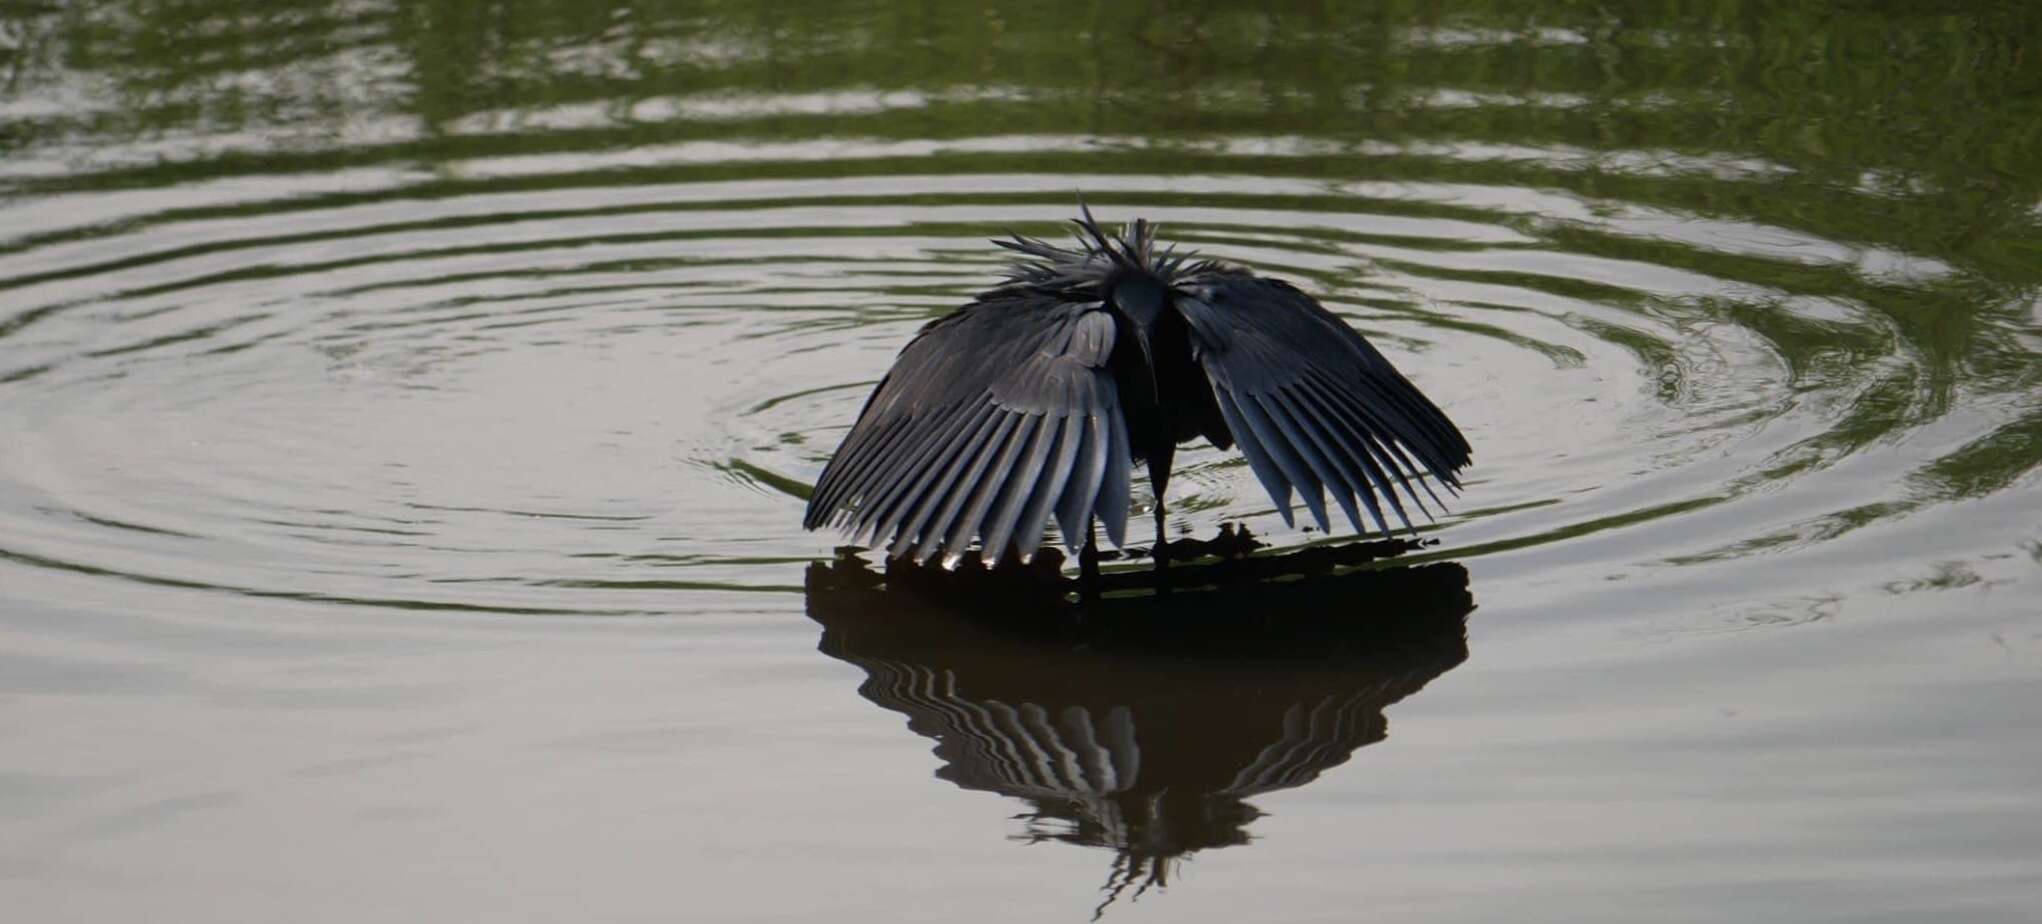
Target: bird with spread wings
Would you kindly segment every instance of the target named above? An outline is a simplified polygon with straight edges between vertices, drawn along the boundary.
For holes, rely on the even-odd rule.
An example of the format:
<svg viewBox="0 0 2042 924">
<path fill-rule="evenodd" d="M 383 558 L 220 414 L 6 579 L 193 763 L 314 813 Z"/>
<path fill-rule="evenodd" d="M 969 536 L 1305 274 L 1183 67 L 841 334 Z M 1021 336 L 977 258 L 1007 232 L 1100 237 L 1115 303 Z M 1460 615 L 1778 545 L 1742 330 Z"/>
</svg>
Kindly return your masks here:
<svg viewBox="0 0 2042 924">
<path fill-rule="evenodd" d="M 1144 462 L 1155 494 L 1156 563 L 1166 565 L 1163 499 L 1176 446 L 1201 437 L 1223 450 L 1237 446 L 1287 524 L 1293 524 L 1293 494 L 1300 498 L 1322 531 L 1329 531 L 1328 495 L 1358 533 L 1413 525 L 1406 501 L 1428 517 L 1439 499 L 1432 485 L 1455 494 L 1471 448 L 1456 426 L 1370 343 L 1314 299 L 1287 282 L 1156 246 L 1154 224 L 1137 218 L 1117 236 L 1107 234 L 1084 208 L 1074 250 L 1018 235 L 995 243 L 1018 254 L 1003 283 L 920 329 L 876 388 L 814 488 L 803 526 L 811 530 L 832 522 L 855 539 L 924 564 L 940 552 L 950 566 L 976 541 L 987 563 L 1034 553 L 1054 516 L 1065 547 L 1096 559 L 1095 520 L 1115 546 L 1125 545 L 1133 465 Z"/>
</svg>

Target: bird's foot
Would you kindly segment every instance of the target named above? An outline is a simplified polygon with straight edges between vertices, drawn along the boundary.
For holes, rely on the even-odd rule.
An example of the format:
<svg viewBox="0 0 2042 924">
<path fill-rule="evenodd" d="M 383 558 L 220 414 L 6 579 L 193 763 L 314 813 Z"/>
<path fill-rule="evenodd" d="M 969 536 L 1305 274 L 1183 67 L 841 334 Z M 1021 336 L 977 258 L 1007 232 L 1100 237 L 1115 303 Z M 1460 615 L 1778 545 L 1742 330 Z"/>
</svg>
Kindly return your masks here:
<svg viewBox="0 0 2042 924">
<path fill-rule="evenodd" d="M 1079 584 L 1080 600 L 1086 602 L 1097 599 L 1099 594 L 1100 574 L 1099 562 L 1101 557 L 1095 544 L 1088 542 L 1079 552 Z"/>
</svg>

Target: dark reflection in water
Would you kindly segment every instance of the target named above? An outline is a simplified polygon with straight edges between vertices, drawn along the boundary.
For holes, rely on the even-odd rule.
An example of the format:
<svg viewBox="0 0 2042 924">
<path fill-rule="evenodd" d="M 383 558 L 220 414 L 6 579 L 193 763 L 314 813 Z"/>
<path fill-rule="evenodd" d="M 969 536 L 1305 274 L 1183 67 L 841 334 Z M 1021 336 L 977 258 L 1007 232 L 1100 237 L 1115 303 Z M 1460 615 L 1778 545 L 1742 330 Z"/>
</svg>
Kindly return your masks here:
<svg viewBox="0 0 2042 924">
<path fill-rule="evenodd" d="M 953 580 L 957 596 L 871 587 L 859 562 L 813 572 L 808 597 L 808 614 L 825 627 L 818 649 L 867 672 L 859 694 L 908 718 L 910 729 L 936 741 L 937 776 L 965 789 L 994 792 L 1024 801 L 1022 842 L 1062 841 L 1114 851 L 1101 910 L 1128 891 L 1167 885 L 1176 861 L 1195 852 L 1250 843 L 1249 825 L 1263 813 L 1247 801 L 1256 795 L 1305 785 L 1388 733 L 1383 711 L 1466 659 L 1466 618 L 1473 608 L 1466 569 L 1458 563 L 1304 576 L 1276 583 L 1248 581 L 1223 589 L 1112 601 L 1081 614 L 1028 605 L 996 606 L 987 601 L 1015 599 L 1012 579 L 966 570 Z M 1327 549 L 1209 566 L 1264 575 L 1289 562 L 1320 572 Z"/>
</svg>

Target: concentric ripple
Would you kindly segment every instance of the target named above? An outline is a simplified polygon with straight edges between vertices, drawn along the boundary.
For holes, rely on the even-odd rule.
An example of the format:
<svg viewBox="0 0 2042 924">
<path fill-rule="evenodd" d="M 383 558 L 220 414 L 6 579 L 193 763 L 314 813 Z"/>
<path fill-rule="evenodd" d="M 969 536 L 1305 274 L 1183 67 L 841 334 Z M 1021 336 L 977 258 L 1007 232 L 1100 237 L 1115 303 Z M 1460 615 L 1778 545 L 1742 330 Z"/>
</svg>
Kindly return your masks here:
<svg viewBox="0 0 2042 924">
<path fill-rule="evenodd" d="M 1291 178 L 1284 139 L 1267 141 L 1277 155 L 1233 157 L 1234 173 L 963 172 L 807 177 L 800 161 L 758 163 L 786 175 L 738 182 L 571 173 L 531 190 L 475 181 L 415 198 L 411 179 L 337 196 L 197 189 L 164 211 L 16 236 L 0 255 L 0 291 L 6 299 L 0 505 L 11 566 L 220 593 L 365 605 L 512 612 L 650 613 L 702 608 L 708 591 L 785 591 L 833 539 L 797 530 L 802 497 L 874 382 L 915 329 L 990 283 L 1001 263 L 985 239 L 1009 229 L 1055 234 L 1079 189 L 1108 221 L 1146 215 L 1187 247 L 1298 281 L 1377 342 L 1459 421 L 1477 448 L 1469 490 L 1433 529 L 1445 557 L 1499 556 L 1496 569 L 1610 579 L 1783 553 L 1905 515 L 1937 497 L 2003 485 L 2033 463 L 2034 408 L 1988 381 L 1963 381 L 1920 328 L 1920 300 L 1977 297 L 1953 270 L 1927 258 L 1821 241 L 1801 232 L 1549 190 L 1472 183 Z M 1170 500 L 1182 536 L 1238 521 L 1296 544 L 1238 458 L 1201 445 L 1183 456 Z M 2007 472 L 1936 481 L 1963 453 L 2009 455 Z M 9 218 L 61 209 L 60 197 L 12 206 Z M 1070 164 L 1125 163 L 1080 145 Z M 1975 331 L 2016 351 L 2015 329 Z"/>
<path fill-rule="evenodd" d="M 606 2 L 496 18 L 454 4 L 25 5 L 0 21 L 0 556 L 11 594 L 64 598 L 70 580 L 370 606 L 552 613 L 684 613 L 733 605 L 726 592 L 785 592 L 834 539 L 797 530 L 802 495 L 892 355 L 916 329 L 996 278 L 1003 232 L 1055 233 L 1082 192 L 1107 221 L 1146 215 L 1184 246 L 1296 280 L 1373 338 L 1464 427 L 1476 449 L 1469 490 L 1432 531 L 1439 555 L 1480 562 L 1475 577 L 1565 589 L 1572 606 L 1614 578 L 1787 593 L 1817 560 L 1856 587 L 1889 581 L 1933 546 L 1946 561 L 1998 560 L 2036 537 L 2011 511 L 2042 463 L 2032 105 L 2024 102 L 2026 13 L 1979 14 L 1943 31 L 1815 18 L 1750 29 L 1681 13 L 1650 29 L 1569 8 L 1506 27 L 1482 4 L 1410 21 L 1283 10 L 1195 17 L 1167 42 L 1137 10 L 1103 11 L 1075 43 L 1057 18 L 1022 9 L 895 18 L 846 7 L 779 20 L 732 8 L 693 16 Z M 1295 544 L 1237 459 L 1199 447 L 1168 498 L 1186 535 L 1235 521 Z M 1961 548 L 1938 513 L 1962 501 L 2005 498 L 1965 513 Z M 1838 48 L 1906 69 L 1859 71 Z M 1786 82 L 1780 61 L 1812 62 Z"/>
<path fill-rule="evenodd" d="M 743 919 L 1232 921 L 1414 911 L 1427 920 L 2032 920 L 2036 899 L 2042 623 L 2042 4 L 1861 2 L 961 4 L 570 0 L 20 0 L 0 6 L 0 817 L 0 889 L 19 920 Z M 868 393 L 915 331 L 999 278 L 1004 234 L 1061 235 L 1081 196 L 1103 220 L 1157 219 L 1167 241 L 1297 282 L 1369 337 L 1467 432 L 1475 464 L 1409 569 L 1299 582 L 1253 598 L 1264 647 L 1181 634 L 1029 640 L 885 595 L 804 593 L 804 571 L 843 540 L 799 529 L 805 496 Z M 1281 548 L 1329 541 L 1285 525 L 1238 456 L 1192 446 L 1165 498 L 1180 536 L 1241 523 Z"/>
</svg>

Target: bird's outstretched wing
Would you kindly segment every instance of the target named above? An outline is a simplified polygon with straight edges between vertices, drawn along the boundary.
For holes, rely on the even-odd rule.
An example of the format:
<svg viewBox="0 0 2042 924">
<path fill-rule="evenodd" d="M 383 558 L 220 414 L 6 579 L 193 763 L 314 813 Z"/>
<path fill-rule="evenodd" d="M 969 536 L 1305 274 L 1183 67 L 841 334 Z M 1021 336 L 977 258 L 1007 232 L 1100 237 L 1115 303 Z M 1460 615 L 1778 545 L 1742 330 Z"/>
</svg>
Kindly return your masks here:
<svg viewBox="0 0 2042 924">
<path fill-rule="evenodd" d="M 1323 531 L 1330 528 L 1321 488 L 1330 492 L 1358 533 L 1367 531 L 1355 503 L 1358 498 L 1384 534 L 1390 531 L 1380 504 L 1386 501 L 1407 529 L 1412 525 L 1397 489 L 1430 517 L 1419 490 L 1439 503 L 1423 476 L 1428 474 L 1451 492 L 1460 487 L 1456 472 L 1470 462 L 1470 446 L 1452 422 L 1355 331 L 1309 296 L 1287 284 L 1229 268 L 1192 272 L 1177 282 L 1176 307 L 1192 329 L 1194 355 L 1210 381 L 1226 425 L 1287 523 L 1292 523 L 1291 492 L 1295 487 Z"/>
<path fill-rule="evenodd" d="M 1114 316 L 1097 303 L 1072 303 L 1032 294 L 996 295 L 928 325 L 904 348 L 888 376 L 880 383 L 816 485 L 803 525 L 811 530 L 831 521 L 868 544 L 889 540 L 891 557 L 910 553 L 924 563 L 939 549 L 952 561 L 977 537 L 990 563 L 1011 547 L 1032 556 L 1054 513 L 1068 547 L 1083 543 L 1095 510 L 1115 545 L 1124 543 L 1131 463 L 1127 425 L 1107 363 L 1115 342 Z"/>
</svg>

